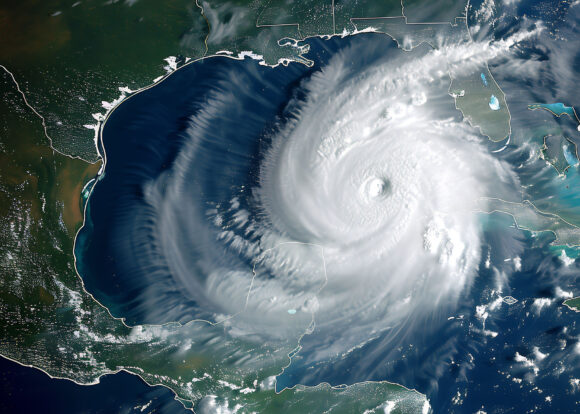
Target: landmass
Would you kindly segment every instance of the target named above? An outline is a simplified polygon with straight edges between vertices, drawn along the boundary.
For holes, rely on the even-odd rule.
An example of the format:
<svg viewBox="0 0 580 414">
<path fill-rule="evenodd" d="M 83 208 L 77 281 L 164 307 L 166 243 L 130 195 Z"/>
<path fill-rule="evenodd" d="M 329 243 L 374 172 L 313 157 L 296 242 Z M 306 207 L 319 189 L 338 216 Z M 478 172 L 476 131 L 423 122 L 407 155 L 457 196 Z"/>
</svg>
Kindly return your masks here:
<svg viewBox="0 0 580 414">
<path fill-rule="evenodd" d="M 32 8 L 16 3 L 0 6 L 0 19 L 3 35 L 0 41 L 0 63 L 17 78 L 30 102 L 45 118 L 47 135 L 52 139 L 51 145 L 60 152 L 92 162 L 99 158 L 94 141 L 95 118 L 103 120 L 102 114 L 120 102 L 116 99 L 128 90 L 134 91 L 147 86 L 164 75 L 189 61 L 216 54 L 239 56 L 244 54 L 260 58 L 267 65 L 294 62 L 309 63 L 305 55 L 309 50 L 299 43 L 308 37 L 355 34 L 372 26 L 374 31 L 388 33 L 402 41 L 415 44 L 432 39 L 437 35 L 455 31 L 467 42 L 469 35 L 465 17 L 468 1 L 446 1 L 446 7 L 428 7 L 416 0 L 390 0 L 378 2 L 372 0 L 323 2 L 315 0 L 297 3 L 285 0 L 257 2 L 216 0 L 198 1 L 194 6 L 188 0 L 171 0 L 161 3 L 150 0 L 134 2 L 109 2 L 97 5 L 83 2 L 71 3 L 65 0 L 49 0 Z M 503 140 L 509 132 L 509 117 L 504 97 L 485 64 L 480 71 L 474 71 L 474 78 L 456 79 L 451 89 L 465 89 L 466 95 L 458 100 L 458 107 L 471 122 L 483 128 L 482 132 L 493 140 Z M 492 94 L 498 98 L 500 111 L 490 111 L 487 105 Z M 489 90 L 480 89 L 479 72 L 485 72 L 489 82 Z M 431 26 L 414 24 L 434 22 Z M 486 108 L 484 118 L 478 112 Z"/>
<path fill-rule="evenodd" d="M 186 325 L 130 326 L 115 318 L 86 291 L 75 269 L 73 252 L 75 235 L 82 223 L 84 203 L 101 165 L 93 137 L 108 112 L 121 101 L 113 101 L 145 86 L 192 60 L 215 54 L 236 56 L 251 55 L 269 65 L 298 63 L 309 64 L 308 49 L 300 41 L 313 36 L 349 35 L 369 31 L 390 35 L 405 51 L 427 42 L 433 48 L 445 47 L 434 39 L 444 38 L 467 46 L 472 42 L 467 24 L 465 2 L 455 2 L 435 19 L 434 11 L 415 0 L 364 1 L 355 3 L 338 1 L 331 3 L 278 1 L 258 3 L 215 1 L 199 1 L 195 7 L 185 0 L 172 0 L 162 3 L 143 0 L 131 5 L 116 1 L 105 7 L 72 5 L 62 0 L 51 0 L 32 10 L 16 5 L 0 6 L 0 22 L 4 23 L 0 43 L 0 62 L 4 63 L 0 85 L 5 98 L 1 103 L 0 170 L 0 270 L 1 354 L 20 363 L 41 369 L 52 376 L 68 378 L 82 384 L 95 383 L 101 375 L 122 370 L 141 376 L 148 384 L 159 384 L 172 389 L 186 408 L 208 403 L 207 395 L 220 395 L 212 403 L 232 408 L 239 403 L 253 411 L 308 412 L 360 412 L 364 411 L 427 412 L 430 406 L 424 395 L 389 382 L 371 382 L 333 388 L 324 383 L 316 387 L 299 386 L 276 394 L 270 380 L 282 370 L 298 343 L 250 345 L 223 336 L 223 330 L 199 320 Z M 510 116 L 505 96 L 482 57 L 468 77 L 450 65 L 450 93 L 465 118 L 493 141 L 502 141 L 510 135 Z M 553 231 L 560 243 L 578 245 L 579 229 L 557 216 L 536 211 L 530 206 L 497 203 L 496 208 L 513 215 L 524 228 Z M 569 106 L 542 108 L 570 116 Z M 209 353 L 205 343 L 219 340 L 223 345 Z M 242 357 L 251 359 L 253 367 L 237 365 Z M 563 302 L 577 310 L 577 298 Z M 26 30 L 14 23 L 27 20 Z M 545 157 L 551 156 L 547 145 Z"/>
<path fill-rule="evenodd" d="M 563 103 L 552 103 L 550 104 L 532 104 L 528 105 L 528 109 L 533 110 L 540 109 L 545 110 L 551 113 L 555 116 L 560 117 L 563 115 L 566 115 L 580 124 L 580 119 L 576 113 L 575 109 L 573 107 L 564 105 Z"/>
<path fill-rule="evenodd" d="M 574 247 L 580 246 L 580 228 L 564 219 L 559 215 L 539 210 L 533 203 L 528 200 L 521 202 L 514 202 L 497 199 L 485 199 L 481 211 L 488 214 L 495 213 L 501 213 L 509 215 L 513 218 L 514 222 L 518 228 L 533 232 L 549 232 L 553 234 L 555 238 L 551 245 Z"/>
<path fill-rule="evenodd" d="M 575 297 L 577 298 L 573 298 L 565 300 L 563 303 L 566 306 L 570 309 L 576 312 L 580 312 L 580 297 Z"/>
<path fill-rule="evenodd" d="M 336 388 L 323 384 L 316 387 L 300 387 L 275 393 L 273 380 L 290 361 L 289 356 L 298 346 L 298 339 L 272 343 L 247 342 L 224 334 L 224 328 L 202 321 L 180 324 L 128 326 L 114 317 L 86 291 L 75 269 L 73 252 L 74 236 L 82 224 L 84 197 L 100 167 L 100 163 L 91 164 L 58 153 L 49 147 L 40 118 L 25 103 L 8 73 L 2 73 L 0 85 L 5 92 L 0 108 L 4 115 L 0 121 L 0 194 L 1 200 L 0 243 L 2 250 L 0 257 L 0 316 L 0 354 L 18 363 L 40 369 L 53 377 L 70 379 L 80 384 L 95 384 L 102 375 L 123 370 L 141 377 L 150 385 L 160 385 L 170 388 L 185 407 L 193 408 L 207 403 L 208 396 L 219 395 L 213 404 L 225 407 L 241 406 L 261 413 L 268 409 L 300 413 L 314 411 L 345 412 L 371 410 L 387 405 L 400 413 L 416 413 L 429 406 L 424 395 L 396 384 L 385 382 L 371 382 Z"/>
<path fill-rule="evenodd" d="M 578 146 L 562 128 L 553 128 L 543 132 L 543 144 L 541 148 L 541 157 L 554 167 L 559 175 L 565 175 L 571 167 L 577 167 L 579 164 Z M 573 106 L 567 106 L 562 103 L 557 103 L 545 104 L 540 103 L 527 105 L 529 110 L 543 110 L 548 112 L 554 116 L 559 118 L 565 115 L 573 122 L 577 129 L 580 128 L 580 120 Z"/>
</svg>

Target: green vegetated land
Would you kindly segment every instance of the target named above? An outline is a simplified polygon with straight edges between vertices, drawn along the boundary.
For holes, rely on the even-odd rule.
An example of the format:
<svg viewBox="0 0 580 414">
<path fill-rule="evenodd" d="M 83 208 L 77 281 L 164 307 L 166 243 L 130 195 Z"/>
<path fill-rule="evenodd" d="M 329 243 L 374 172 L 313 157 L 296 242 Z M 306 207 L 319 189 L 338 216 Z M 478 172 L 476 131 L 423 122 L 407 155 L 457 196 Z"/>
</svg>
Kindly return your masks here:
<svg viewBox="0 0 580 414">
<path fill-rule="evenodd" d="M 568 299 L 564 301 L 564 305 L 568 306 L 571 309 L 577 312 L 580 312 L 580 297 L 578 297 L 574 298 Z"/>
<path fill-rule="evenodd" d="M 311 409 L 315 411 L 348 412 L 373 409 L 390 401 L 395 402 L 399 413 L 416 412 L 426 404 L 425 396 L 389 382 L 362 383 L 352 387 L 334 388 L 324 385 L 316 387 L 300 387 L 277 394 L 267 382 L 289 363 L 288 355 L 297 345 L 297 339 L 272 343 L 255 343 L 228 336 L 222 327 L 203 322 L 193 322 L 185 325 L 141 326 L 129 327 L 113 317 L 85 291 L 74 267 L 73 238 L 82 222 L 82 189 L 96 174 L 101 164 L 91 164 L 59 154 L 48 146 L 39 118 L 26 106 L 9 76 L 2 72 L 0 79 L 1 102 L 0 137 L 0 256 L 0 354 L 24 364 L 40 368 L 51 375 L 72 379 L 80 383 L 94 383 L 100 375 L 122 369 L 137 374 L 150 384 L 162 384 L 172 389 L 185 406 L 192 407 L 207 395 L 218 395 L 222 404 L 231 407 L 240 404 L 252 411 L 278 410 L 301 413 Z"/>
<path fill-rule="evenodd" d="M 223 405 L 241 404 L 254 411 L 315 412 L 355 412 L 382 408 L 387 401 L 396 402 L 394 412 L 420 412 L 427 403 L 424 395 L 389 382 L 360 383 L 349 387 L 299 387 L 277 394 L 265 384 L 289 362 L 288 355 L 299 343 L 295 342 L 254 344 L 225 335 L 224 330 L 203 322 L 178 325 L 128 327 L 108 313 L 84 289 L 75 269 L 73 251 L 74 237 L 82 223 L 83 189 L 96 175 L 100 167 L 94 145 L 93 113 L 104 113 L 125 86 L 133 90 L 146 86 L 170 69 L 163 59 L 173 55 L 179 63 L 224 51 L 238 54 L 246 50 L 262 56 L 267 64 L 296 61 L 308 64 L 306 48 L 298 42 L 309 36 L 343 34 L 369 29 L 389 34 L 403 46 L 412 47 L 441 33 L 450 33 L 457 41 L 468 42 L 464 14 L 465 2 L 451 2 L 441 16 L 413 1 L 366 1 L 304 2 L 280 1 L 261 2 L 189 1 L 182 0 L 122 2 L 40 0 L 28 0 L 0 6 L 0 63 L 12 73 L 30 103 L 46 120 L 46 132 L 39 117 L 26 106 L 11 76 L 2 69 L 0 79 L 0 159 L 0 353 L 22 363 L 40 368 L 54 376 L 65 377 L 83 383 L 93 383 L 100 375 L 123 369 L 139 375 L 151 384 L 162 384 L 172 389 L 185 406 L 193 406 L 207 394 L 219 395 Z M 458 108 L 494 140 L 503 139 L 510 125 L 503 93 L 496 92 L 503 111 L 485 112 L 494 119 L 478 119 L 477 111 L 488 104 L 487 92 L 480 92 L 476 73 L 474 78 L 451 77 L 456 87 L 482 95 L 473 109 L 457 100 Z M 407 23 L 441 18 L 444 24 L 429 27 Z M 485 126 L 499 120 L 500 130 L 486 132 Z M 77 159 L 54 152 L 45 133 L 51 137 L 54 148 Z M 493 89 L 497 86 L 484 66 Z"/>
<path fill-rule="evenodd" d="M 415 0 L 357 1 L 344 0 L 328 1 L 313 0 L 297 2 L 286 0 L 256 1 L 192 0 L 171 0 L 160 2 L 154 0 L 124 1 L 26 0 L 0 5 L 0 63 L 13 73 L 33 106 L 46 118 L 48 130 L 55 148 L 62 152 L 94 162 L 97 156 L 93 143 L 94 131 L 84 126 L 95 124 L 92 114 L 106 112 L 102 102 L 110 103 L 121 95 L 119 88 L 126 87 L 135 90 L 150 84 L 153 80 L 164 74 L 168 65 L 164 58 L 175 56 L 178 64 L 222 51 L 229 51 L 236 55 L 246 50 L 262 57 L 267 64 L 294 61 L 309 63 L 304 54 L 308 51 L 298 43 L 306 37 L 350 33 L 365 26 L 364 19 L 376 19 L 372 25 L 382 26 L 398 16 L 411 23 L 436 21 L 447 25 L 438 25 L 437 31 L 445 30 L 465 13 L 466 1 L 443 0 L 429 3 Z M 404 32 L 420 39 L 424 31 L 415 24 Z M 490 131 L 494 139 L 503 139 L 502 131 Z"/>
</svg>

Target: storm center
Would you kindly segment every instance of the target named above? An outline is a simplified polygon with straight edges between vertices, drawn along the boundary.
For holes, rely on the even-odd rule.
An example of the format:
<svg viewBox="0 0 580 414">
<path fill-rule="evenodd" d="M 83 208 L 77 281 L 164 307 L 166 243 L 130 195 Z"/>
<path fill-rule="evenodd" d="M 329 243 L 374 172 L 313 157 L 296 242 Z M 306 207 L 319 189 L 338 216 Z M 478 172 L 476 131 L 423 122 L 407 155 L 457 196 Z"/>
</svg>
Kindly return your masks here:
<svg viewBox="0 0 580 414">
<path fill-rule="evenodd" d="M 367 182 L 366 187 L 366 192 L 368 196 L 372 199 L 376 199 L 383 198 L 389 195 L 391 191 L 391 185 L 389 180 L 385 178 L 379 177 L 374 177 Z"/>
</svg>

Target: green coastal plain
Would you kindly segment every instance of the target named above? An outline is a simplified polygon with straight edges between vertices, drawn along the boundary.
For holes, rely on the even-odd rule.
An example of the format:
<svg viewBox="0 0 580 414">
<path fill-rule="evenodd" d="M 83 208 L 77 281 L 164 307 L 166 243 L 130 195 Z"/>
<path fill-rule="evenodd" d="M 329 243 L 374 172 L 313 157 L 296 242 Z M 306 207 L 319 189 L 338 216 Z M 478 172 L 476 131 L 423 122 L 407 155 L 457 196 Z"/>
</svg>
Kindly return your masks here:
<svg viewBox="0 0 580 414">
<path fill-rule="evenodd" d="M 269 65 L 294 61 L 308 64 L 307 49 L 299 42 L 308 37 L 355 33 L 372 25 L 376 32 L 392 33 L 395 39 L 411 38 L 428 41 L 440 33 L 453 32 L 453 36 L 469 41 L 464 17 L 467 1 L 448 1 L 449 5 L 436 11 L 422 6 L 419 1 L 388 0 L 380 2 L 374 0 L 325 2 L 318 0 L 298 2 L 280 0 L 264 1 L 211 1 L 171 0 L 160 2 L 150 0 L 124 1 L 25 0 L 0 6 L 0 63 L 15 76 L 30 103 L 46 120 L 46 127 L 54 148 L 63 153 L 93 162 L 98 159 L 94 143 L 94 130 L 86 127 L 96 124 L 93 114 L 104 114 L 111 103 L 121 95 L 119 88 L 139 89 L 148 85 L 171 69 L 165 58 L 174 56 L 178 67 L 186 61 L 226 51 L 235 55 L 247 51 L 261 57 Z M 478 110 L 485 109 L 488 98 L 457 104 L 475 123 L 503 125 L 499 131 L 485 131 L 494 141 L 504 139 L 509 128 L 509 119 L 479 119 Z M 410 23 L 437 21 L 426 34 L 424 26 Z M 455 80 L 458 88 L 470 87 L 468 78 Z M 502 93 L 498 92 L 503 108 L 507 109 Z M 388 26 L 398 16 L 398 27 Z M 507 112 L 499 111 L 500 116 L 506 116 Z"/>
<path fill-rule="evenodd" d="M 87 293 L 75 269 L 74 238 L 83 221 L 84 203 L 101 165 L 95 146 L 95 127 L 119 96 L 148 85 L 186 61 L 228 50 L 235 55 L 248 50 L 270 64 L 308 61 L 302 56 L 308 51 L 297 42 L 311 35 L 334 35 L 336 27 L 329 5 L 313 2 L 298 8 L 290 3 L 245 3 L 173 1 L 163 2 L 26 1 L 22 4 L 0 5 L 0 89 L 2 93 L 0 127 L 0 273 L 1 354 L 17 362 L 40 369 L 54 377 L 67 378 L 81 384 L 94 384 L 102 375 L 123 370 L 141 376 L 148 384 L 168 386 L 185 407 L 194 408 L 205 395 L 219 395 L 218 403 L 231 408 L 241 404 L 248 412 L 328 412 L 347 413 L 381 409 L 386 403 L 395 404 L 392 412 L 415 413 L 429 408 L 424 395 L 389 382 L 371 382 L 336 388 L 324 384 L 314 387 L 299 386 L 277 394 L 269 383 L 290 361 L 288 355 L 298 347 L 298 339 L 284 343 L 252 345 L 224 335 L 223 329 L 204 322 L 130 327 L 114 317 Z M 346 17 L 347 7 L 336 6 L 343 11 L 340 30 L 356 30 Z M 385 5 L 371 6 L 359 15 L 383 13 Z M 401 4 L 392 1 L 392 14 L 401 15 Z"/>
<path fill-rule="evenodd" d="M 215 54 L 251 52 L 261 57 L 266 64 L 310 63 L 303 40 L 312 36 L 346 35 L 369 30 L 390 36 L 406 51 L 425 41 L 435 48 L 442 47 L 433 40 L 442 35 L 460 44 L 471 42 L 464 13 L 467 2 L 449 1 L 449 6 L 436 13 L 415 0 L 357 1 L 202 1 L 194 2 L 181 0 L 97 1 L 27 0 L 0 5 L 0 187 L 0 354 L 25 365 L 39 368 L 52 376 L 66 378 L 82 384 L 94 384 L 102 375 L 123 370 L 138 375 L 150 384 L 169 387 L 186 408 L 193 408 L 207 395 L 218 395 L 221 403 L 231 407 L 241 404 L 247 412 L 380 412 L 388 401 L 395 403 L 392 413 L 428 412 L 429 406 L 425 395 L 390 382 L 370 382 L 334 388 L 324 383 L 316 387 L 299 386 L 276 393 L 267 383 L 290 363 L 289 356 L 299 345 L 299 339 L 282 344 L 247 344 L 224 334 L 224 330 L 205 322 L 131 327 L 116 319 L 86 291 L 75 269 L 74 238 L 83 223 L 83 212 L 90 186 L 102 165 L 94 141 L 96 128 L 117 99 L 150 84 L 186 62 Z M 510 115 L 504 95 L 485 64 L 466 76 L 450 69 L 450 94 L 455 97 L 457 109 L 493 141 L 503 141 L 510 133 Z M 574 238 L 549 216 L 541 224 L 558 228 L 562 236 Z M 489 94 L 498 98 L 500 110 L 489 111 Z M 571 299 L 567 305 L 579 309 L 579 299 Z M 490 81 L 486 90 L 481 83 L 481 73 Z"/>
<path fill-rule="evenodd" d="M 575 297 L 577 298 L 568 299 L 563 302 L 564 304 L 565 305 L 571 309 L 577 312 L 580 312 L 580 297 Z"/>
<path fill-rule="evenodd" d="M 4 73 L 0 79 L 4 98 L 0 104 L 0 109 L 4 115 L 0 120 L 1 139 L 0 188 L 1 205 L 0 242 L 2 249 L 0 263 L 1 280 L 0 301 L 0 354 L 20 363 L 39 368 L 54 377 L 67 378 L 81 384 L 93 384 L 102 375 L 123 370 L 138 375 L 151 385 L 163 385 L 171 389 L 184 406 L 192 408 L 206 395 L 218 395 L 230 409 L 240 404 L 250 411 L 302 413 L 306 411 L 348 413 L 377 408 L 389 401 L 396 401 L 396 412 L 413 413 L 421 410 L 427 402 L 423 395 L 398 385 L 386 382 L 370 382 L 336 389 L 324 384 L 316 387 L 299 387 L 276 394 L 271 386 L 263 386 L 289 363 L 289 355 L 298 345 L 297 341 L 284 343 L 252 345 L 225 335 L 222 328 L 203 322 L 157 326 L 128 326 L 113 317 L 85 291 L 75 269 L 73 251 L 74 235 L 81 225 L 83 204 L 82 189 L 97 173 L 101 163 L 92 164 L 60 154 L 48 146 L 39 118 L 25 104 L 8 75 Z"/>
</svg>

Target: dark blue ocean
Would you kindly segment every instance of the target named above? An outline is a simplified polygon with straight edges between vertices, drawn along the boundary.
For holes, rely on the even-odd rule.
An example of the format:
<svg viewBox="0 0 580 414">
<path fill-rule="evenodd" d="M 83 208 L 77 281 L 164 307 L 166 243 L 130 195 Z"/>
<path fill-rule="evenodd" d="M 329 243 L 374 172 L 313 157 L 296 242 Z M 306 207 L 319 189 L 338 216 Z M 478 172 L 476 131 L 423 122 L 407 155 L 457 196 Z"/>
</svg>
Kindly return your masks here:
<svg viewBox="0 0 580 414">
<path fill-rule="evenodd" d="M 250 59 L 239 61 L 224 57 L 209 58 L 183 67 L 163 82 L 127 100 L 109 116 L 103 131 L 102 152 L 106 154 L 106 170 L 94 187 L 88 203 L 87 220 L 76 244 L 77 267 L 89 291 L 116 316 L 126 318 L 128 324 L 154 323 L 210 317 L 196 299 L 172 280 L 166 257 L 159 257 L 155 247 L 155 212 L 146 195 L 148 183 L 166 173 L 187 144 L 191 116 L 206 111 L 208 101 L 231 94 L 228 113 L 220 116 L 213 132 L 201 138 L 191 162 L 199 180 L 191 179 L 191 189 L 200 205 L 218 209 L 229 202 L 235 189 L 256 187 L 260 166 L 275 126 L 293 116 L 287 102 L 298 101 L 305 92 L 301 84 L 344 48 L 361 48 L 361 60 L 351 64 L 364 68 L 380 55 L 402 53 L 387 35 L 366 34 L 343 38 L 308 40 L 313 68 L 294 63 L 272 69 Z M 499 262 L 506 261 L 512 270 L 501 294 L 518 300 L 513 304 L 502 303 L 482 321 L 476 306 L 492 302 L 499 279 L 508 277 L 487 268 L 483 257 L 477 279 L 445 327 L 423 326 L 399 352 L 398 358 L 364 376 L 356 368 L 361 364 L 372 364 L 367 355 L 376 355 L 380 342 L 370 342 L 346 358 L 325 366 L 301 364 L 300 354 L 278 379 L 278 389 L 300 383 L 313 386 L 323 381 L 336 385 L 368 380 L 389 380 L 426 393 L 435 412 L 475 413 L 578 412 L 580 393 L 573 380 L 580 377 L 578 315 L 563 306 L 562 292 L 578 292 L 578 262 L 566 267 L 549 246 L 554 237 L 547 233 L 536 235 L 517 229 L 507 215 L 495 214 L 486 218 L 485 250 Z M 127 374 L 107 375 L 97 387 L 80 387 L 69 382 L 49 380 L 44 374 L 3 360 L 3 383 L 14 385 L 13 400 L 9 398 L 6 407 L 22 407 L 24 391 L 54 402 L 55 412 L 129 412 L 151 400 L 155 400 L 144 412 L 178 412 L 179 408 L 168 390 L 148 387 L 136 377 Z M 532 118 L 540 116 L 526 109 L 528 97 L 523 98 L 504 61 L 490 62 L 491 70 L 513 104 L 511 128 L 523 130 Z M 547 97 L 537 88 L 534 93 L 538 101 L 554 98 L 558 78 L 546 79 Z M 251 262 L 228 251 L 218 261 L 250 267 Z M 504 158 L 517 166 L 525 161 L 512 144 Z M 541 15 L 545 2 L 535 2 L 518 12 Z M 256 211 L 250 194 L 238 200 L 248 211 Z M 580 105 L 577 95 L 559 96 L 567 105 Z M 499 228 L 517 242 L 517 246 L 505 244 L 506 237 L 496 235 Z M 517 251 L 522 265 L 515 269 L 509 261 Z M 569 182 L 575 182 L 580 176 L 578 169 L 569 170 Z M 33 391 L 23 385 L 28 381 L 38 384 Z M 226 130 L 233 139 L 220 139 Z M 534 50 L 521 50 L 531 58 Z M 177 239 L 176 250 L 186 243 Z M 523 179 L 532 179 L 531 175 L 522 174 Z"/>
<path fill-rule="evenodd" d="M 78 385 L 71 381 L 62 379 L 52 379 L 44 373 L 34 368 L 25 367 L 4 358 L 0 358 L 0 387 L 2 394 L 0 401 L 0 413 L 45 413 L 49 414 L 78 413 L 117 413 L 121 414 L 138 413 L 188 413 L 178 401 L 174 400 L 172 392 L 162 386 L 151 387 L 144 383 L 139 377 L 123 372 L 113 375 L 107 375 L 102 377 L 99 384 L 91 386 L 84 386 Z"/>
</svg>

